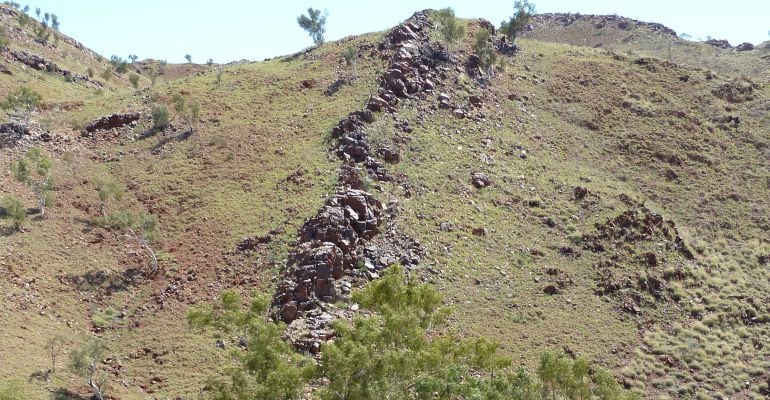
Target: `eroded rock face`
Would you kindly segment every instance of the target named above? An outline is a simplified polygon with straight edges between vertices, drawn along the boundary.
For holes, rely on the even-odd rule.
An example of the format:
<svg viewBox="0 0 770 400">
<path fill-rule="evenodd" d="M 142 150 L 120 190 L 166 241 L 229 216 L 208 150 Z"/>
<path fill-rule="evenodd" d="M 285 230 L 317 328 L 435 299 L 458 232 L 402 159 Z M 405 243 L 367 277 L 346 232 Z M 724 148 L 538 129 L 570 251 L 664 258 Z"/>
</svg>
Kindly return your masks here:
<svg viewBox="0 0 770 400">
<path fill-rule="evenodd" d="M 97 131 L 104 130 L 109 130 L 136 123 L 141 117 L 141 113 L 119 113 L 115 114 L 109 115 L 100 118 L 92 122 L 85 127 L 84 137 Z"/>
</svg>

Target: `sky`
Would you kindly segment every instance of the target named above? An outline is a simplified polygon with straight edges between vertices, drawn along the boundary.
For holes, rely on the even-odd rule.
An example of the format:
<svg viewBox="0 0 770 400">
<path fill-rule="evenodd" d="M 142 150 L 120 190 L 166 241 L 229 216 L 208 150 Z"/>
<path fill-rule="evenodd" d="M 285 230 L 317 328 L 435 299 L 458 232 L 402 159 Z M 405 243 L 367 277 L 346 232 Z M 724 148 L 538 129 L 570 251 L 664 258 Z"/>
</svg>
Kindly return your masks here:
<svg viewBox="0 0 770 400">
<path fill-rule="evenodd" d="M 310 7 L 328 10 L 326 40 L 335 40 L 347 36 L 388 29 L 420 9 L 452 7 L 460 18 L 486 18 L 497 25 L 512 14 L 514 0 L 381 0 L 377 1 L 355 0 L 282 0 L 278 1 L 236 0 L 203 1 L 191 0 L 15 0 L 23 5 L 30 5 L 33 17 L 35 8 L 56 14 L 61 22 L 60 30 L 106 57 L 116 55 L 126 58 L 131 53 L 143 58 L 164 59 L 172 63 L 183 62 L 185 54 L 191 54 L 193 62 L 204 63 L 210 58 L 219 63 L 241 60 L 259 60 L 296 52 L 312 45 L 312 39 L 296 24 L 296 18 Z M 680 33 L 687 33 L 694 39 L 710 37 L 729 40 L 733 46 L 745 41 L 757 44 L 770 39 L 770 0 L 733 0 L 729 2 L 710 0 L 529 0 L 536 5 L 536 12 L 577 12 L 585 14 L 615 14 L 649 22 L 659 22 Z"/>
</svg>

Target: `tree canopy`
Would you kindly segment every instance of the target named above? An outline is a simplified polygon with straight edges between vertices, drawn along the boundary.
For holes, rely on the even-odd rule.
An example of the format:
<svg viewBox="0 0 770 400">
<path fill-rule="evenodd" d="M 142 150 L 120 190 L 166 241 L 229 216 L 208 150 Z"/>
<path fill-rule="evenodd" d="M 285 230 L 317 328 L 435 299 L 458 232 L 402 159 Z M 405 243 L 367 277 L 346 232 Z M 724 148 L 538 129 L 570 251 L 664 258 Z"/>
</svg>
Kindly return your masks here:
<svg viewBox="0 0 770 400">
<path fill-rule="evenodd" d="M 324 42 L 324 38 L 326 27 L 326 20 L 329 12 L 313 9 L 312 7 L 307 9 L 307 15 L 301 14 L 297 19 L 298 25 L 310 35 L 316 45 L 320 45 Z"/>
</svg>

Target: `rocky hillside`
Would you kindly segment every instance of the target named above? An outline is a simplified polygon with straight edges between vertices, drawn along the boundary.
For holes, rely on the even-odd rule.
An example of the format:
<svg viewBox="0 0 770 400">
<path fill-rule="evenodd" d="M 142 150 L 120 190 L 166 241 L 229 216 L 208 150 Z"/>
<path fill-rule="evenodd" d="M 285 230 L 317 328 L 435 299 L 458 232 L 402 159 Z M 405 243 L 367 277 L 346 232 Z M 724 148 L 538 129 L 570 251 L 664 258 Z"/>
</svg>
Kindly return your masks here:
<svg viewBox="0 0 770 400">
<path fill-rule="evenodd" d="M 649 398 L 735 397 L 765 398 L 770 384 L 770 271 L 770 136 L 770 88 L 763 50 L 718 49 L 716 58 L 695 55 L 715 47 L 681 40 L 665 27 L 614 17 L 545 14 L 537 17 L 515 53 L 496 35 L 490 41 L 502 63 L 484 71 L 473 48 L 476 33 L 491 26 L 483 20 L 464 20 L 468 34 L 449 51 L 441 41 L 431 13 L 422 11 L 389 31 L 350 38 L 272 60 L 215 67 L 169 65 L 166 79 L 149 80 L 160 64 L 149 60 L 129 68 L 142 77 L 136 90 L 122 73 L 105 82 L 86 73 L 108 69 L 108 62 L 62 35 L 56 44 L 34 42 L 34 21 L 19 27 L 17 12 L 2 7 L 2 26 L 9 41 L 0 58 L 8 73 L 0 75 L 0 98 L 26 84 L 44 97 L 26 132 L 8 132 L 0 145 L 0 166 L 22 157 L 31 146 L 40 146 L 53 162 L 54 201 L 40 218 L 34 193 L 7 173 L 0 174 L 1 194 L 22 198 L 29 214 L 19 233 L 8 221 L 0 225 L 0 334 L 5 343 L 0 354 L 0 381 L 17 380 L 32 398 L 87 396 L 89 389 L 61 366 L 46 378 L 51 362 L 45 343 L 62 335 L 67 351 L 86 337 L 99 337 L 107 344 L 111 394 L 115 399 L 199 397 L 202 382 L 228 364 L 223 343 L 190 331 L 184 316 L 192 305 L 214 301 L 224 289 L 272 294 L 274 318 L 288 323 L 287 337 L 298 349 L 312 353 L 334 336 L 331 320 L 356 316 L 357 306 L 348 303 L 351 290 L 379 277 L 385 267 L 396 262 L 440 290 L 453 310 L 449 329 L 461 336 L 488 336 L 519 364 L 533 368 L 542 350 L 560 350 L 612 369 L 623 385 Z M 96 223 L 104 210 L 149 213 L 159 220 L 152 246 L 158 261 L 158 272 L 140 242 Z M 126 188 L 122 198 L 104 202 L 96 189 L 107 178 Z M 201 109 L 192 122 L 172 107 L 179 97 Z M 153 127 L 153 108 L 166 104 L 172 121 L 161 129 Z M 345 66 L 342 53 L 351 45 L 359 51 L 355 71 Z M 684 51 L 667 53 L 664 42 Z"/>
<path fill-rule="evenodd" d="M 756 46 L 750 43 L 730 44 L 727 40 L 711 39 L 700 42 L 692 38 L 683 38 L 671 29 L 660 24 L 640 21 L 617 16 L 606 16 L 554 13 L 538 14 L 532 20 L 529 29 L 524 36 L 544 41 L 597 48 L 617 53 L 656 57 L 675 63 L 697 67 L 731 75 L 748 75 L 763 79 L 770 73 L 770 41 Z"/>
</svg>

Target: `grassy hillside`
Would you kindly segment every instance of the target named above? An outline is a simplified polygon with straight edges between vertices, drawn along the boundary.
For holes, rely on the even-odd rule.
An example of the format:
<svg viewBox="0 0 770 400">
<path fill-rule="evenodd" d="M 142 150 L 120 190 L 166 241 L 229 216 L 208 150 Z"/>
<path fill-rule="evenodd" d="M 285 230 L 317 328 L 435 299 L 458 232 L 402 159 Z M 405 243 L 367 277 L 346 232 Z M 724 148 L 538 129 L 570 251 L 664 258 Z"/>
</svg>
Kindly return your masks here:
<svg viewBox="0 0 770 400">
<path fill-rule="evenodd" d="M 421 242 L 428 254 L 414 271 L 438 287 L 454 311 L 449 328 L 462 336 L 489 335 L 518 363 L 532 368 L 543 349 L 561 350 L 611 368 L 625 385 L 651 398 L 706 398 L 714 393 L 736 398 L 763 398 L 769 394 L 770 278 L 770 168 L 770 87 L 762 54 L 722 52 L 713 67 L 696 50 L 663 54 L 665 34 L 643 26 L 594 36 L 602 45 L 576 39 L 596 25 L 580 19 L 561 30 L 549 30 L 537 20 L 527 38 L 519 39 L 520 53 L 498 55 L 503 61 L 491 75 L 477 76 L 467 64 L 480 21 L 465 21 L 469 33 L 436 68 L 443 72 L 435 90 L 404 99 L 394 113 L 380 112 L 366 130 L 374 155 L 383 147 L 400 152 L 400 162 L 386 165 L 392 180 L 366 183 L 369 192 L 398 211 L 397 228 Z M 101 336 L 108 347 L 112 397 L 121 399 L 198 397 L 203 381 L 227 363 L 212 339 L 190 332 L 184 316 L 191 305 L 214 300 L 224 288 L 272 293 L 302 223 L 315 214 L 335 188 L 341 163 L 333 152 L 332 127 L 352 111 L 362 109 L 380 85 L 388 61 L 378 47 L 387 37 L 377 33 L 346 39 L 273 60 L 223 66 L 169 65 L 167 74 L 151 85 L 148 74 L 160 66 L 151 60 L 129 68 L 143 72 L 138 90 L 131 87 L 126 74 L 116 74 L 107 82 L 69 81 L 59 74 L 29 69 L 4 50 L 0 61 L 12 74 L 0 74 L 0 99 L 23 84 L 41 93 L 44 105 L 32 117 L 33 127 L 50 131 L 53 140 L 35 143 L 54 160 L 55 202 L 41 219 L 31 210 L 22 231 L 15 233 L 8 222 L 0 222 L 0 338 L 0 381 L 18 380 L 30 398 L 47 398 L 54 389 L 85 397 L 88 387 L 64 370 L 66 355 L 61 355 L 50 383 L 39 377 L 51 365 L 44 344 L 55 335 L 65 335 L 67 351 L 86 337 Z M 110 175 L 127 189 L 123 200 L 107 204 L 108 211 L 148 212 L 159 218 L 158 238 L 152 243 L 160 261 L 159 274 L 148 274 L 150 259 L 136 242 L 96 225 L 101 208 L 94 181 Z M 15 12 L 1 7 L 0 22 L 10 41 L 7 49 L 34 53 L 78 74 L 109 69 L 109 63 L 67 37 L 45 46 L 33 40 L 35 21 L 20 28 Z M 83 126 L 102 116 L 120 112 L 141 112 L 138 123 L 81 137 Z M 31 192 L 3 169 L 0 179 L 1 194 L 21 197 L 30 210 L 37 204 Z M 192 133 L 172 107 L 174 94 L 200 106 L 201 114 Z M 173 121 L 162 133 L 152 131 L 151 109 L 158 104 L 167 104 Z M 268 244 L 248 254 L 233 250 L 244 237 L 267 237 Z M 360 50 L 355 80 L 344 65 L 342 53 L 351 44 Z M 20 158 L 33 143 L 0 149 L 0 166 Z M 492 185 L 478 189 L 472 182 L 473 173 L 485 173 Z M 702 44 L 678 42 L 681 48 L 706 49 Z M 439 107 L 443 97 L 452 107 Z"/>
</svg>

